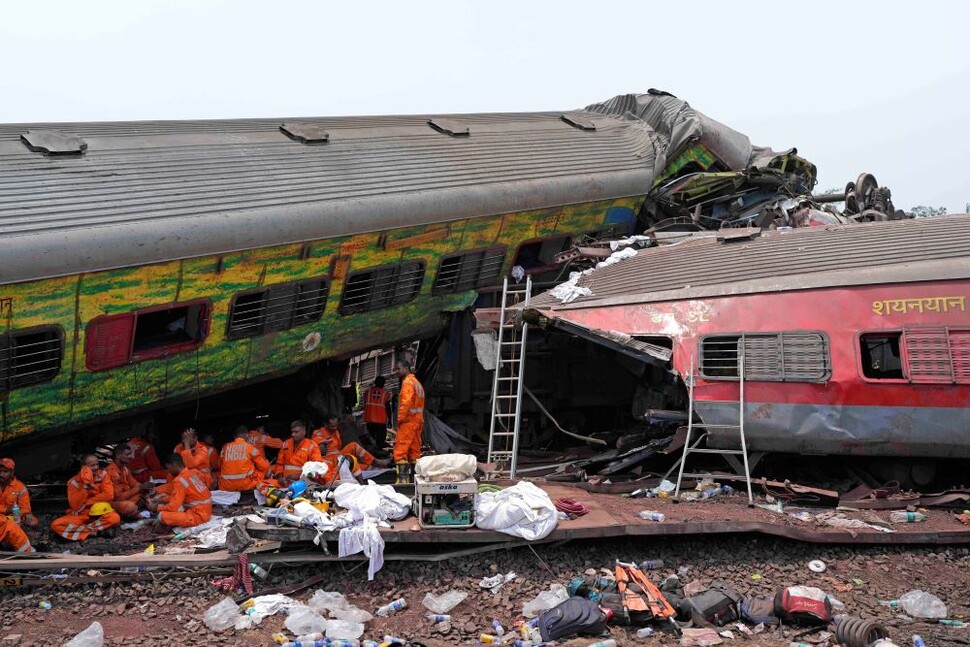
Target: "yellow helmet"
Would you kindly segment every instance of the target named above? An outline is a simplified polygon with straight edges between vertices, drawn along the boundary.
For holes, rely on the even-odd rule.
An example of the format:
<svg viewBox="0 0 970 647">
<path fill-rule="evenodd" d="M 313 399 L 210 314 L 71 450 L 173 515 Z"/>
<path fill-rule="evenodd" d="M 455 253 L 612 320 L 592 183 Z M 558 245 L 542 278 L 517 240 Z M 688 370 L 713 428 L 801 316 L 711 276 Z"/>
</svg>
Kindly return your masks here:
<svg viewBox="0 0 970 647">
<path fill-rule="evenodd" d="M 97 502 L 91 506 L 89 514 L 91 516 L 101 516 L 108 513 L 114 512 L 114 511 L 110 503 L 104 502 Z"/>
</svg>

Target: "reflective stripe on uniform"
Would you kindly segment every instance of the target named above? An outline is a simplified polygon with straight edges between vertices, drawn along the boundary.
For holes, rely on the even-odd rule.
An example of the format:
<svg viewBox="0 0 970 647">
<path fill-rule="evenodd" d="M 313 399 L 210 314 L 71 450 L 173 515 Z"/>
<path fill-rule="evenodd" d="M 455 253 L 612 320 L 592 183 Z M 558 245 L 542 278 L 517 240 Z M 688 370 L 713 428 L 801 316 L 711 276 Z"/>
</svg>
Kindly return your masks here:
<svg viewBox="0 0 970 647">
<path fill-rule="evenodd" d="M 221 476 L 222 479 L 227 480 L 239 480 L 243 479 L 248 478 L 254 473 L 251 471 L 243 474 L 227 474 L 223 473 Z"/>
<path fill-rule="evenodd" d="M 185 478 L 181 477 L 179 477 L 179 481 L 182 485 L 183 487 L 187 488 L 189 487 L 189 483 Z"/>
<path fill-rule="evenodd" d="M 29 541 L 27 541 L 24 545 L 17 549 L 16 552 L 33 552 L 33 550 L 31 546 Z"/>
<path fill-rule="evenodd" d="M 408 410 L 409 414 L 410 414 L 414 415 L 423 413 L 423 408 L 413 408 Z"/>
<path fill-rule="evenodd" d="M 205 504 L 211 504 L 212 502 L 211 497 L 203 500 L 190 502 L 184 502 L 183 506 L 187 508 Z"/>
</svg>

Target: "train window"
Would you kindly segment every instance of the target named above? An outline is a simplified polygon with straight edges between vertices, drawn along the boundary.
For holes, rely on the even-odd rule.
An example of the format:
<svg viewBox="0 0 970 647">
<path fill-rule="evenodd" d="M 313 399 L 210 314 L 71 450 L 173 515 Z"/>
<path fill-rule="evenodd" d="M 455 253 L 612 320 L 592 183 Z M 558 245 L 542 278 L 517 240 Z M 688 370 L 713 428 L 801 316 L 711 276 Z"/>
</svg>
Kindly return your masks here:
<svg viewBox="0 0 970 647">
<path fill-rule="evenodd" d="M 822 382 L 830 378 L 831 371 L 830 355 L 827 337 L 823 333 L 794 331 L 774 333 L 744 333 L 720 336 L 708 336 L 701 339 L 701 375 L 707 379 L 737 379 L 739 375 L 739 358 L 742 347 L 744 352 L 744 372 L 746 381 Z"/>
<path fill-rule="evenodd" d="M 912 383 L 935 384 L 970 383 L 970 329 L 956 329 L 944 327 L 921 327 L 902 330 L 902 370 L 894 379 L 906 378 Z M 901 333 L 892 333 L 898 346 Z M 863 346 L 863 369 L 866 365 L 866 350 Z"/>
<path fill-rule="evenodd" d="M 85 337 L 86 368 L 93 371 L 103 370 L 135 362 L 187 351 L 199 347 L 205 339 L 208 331 L 210 305 L 208 301 L 197 301 L 140 310 L 125 314 L 97 317 L 88 324 Z"/>
<path fill-rule="evenodd" d="M 269 332 L 284 330 L 315 321 L 320 319 L 324 311 L 329 290 L 329 281 L 325 278 L 316 278 L 310 280 L 278 284 L 255 290 L 236 294 L 230 306 L 227 328 L 227 338 L 231 340 L 255 336 Z"/>
<path fill-rule="evenodd" d="M 474 289 L 494 284 L 499 277 L 505 256 L 505 247 L 493 247 L 444 257 L 440 263 L 438 273 L 432 290 L 434 294 L 451 293 Z"/>
<path fill-rule="evenodd" d="M 19 330 L 0 335 L 0 393 L 35 384 L 52 380 L 60 371 L 63 353 L 63 330 L 58 326 L 45 326 L 35 328 Z"/>
<path fill-rule="evenodd" d="M 875 380 L 900 380 L 904 378 L 900 342 L 902 336 L 901 332 L 864 334 L 860 336 L 860 349 L 862 357 L 862 365 L 863 375 L 867 378 Z"/>
<path fill-rule="evenodd" d="M 528 272 L 542 271 L 555 266 L 555 256 L 569 248 L 571 243 L 571 236 L 558 236 L 530 242 L 520 245 L 516 254 L 513 266 L 520 266 Z"/>
<path fill-rule="evenodd" d="M 355 272 L 348 277 L 339 309 L 342 315 L 377 310 L 408 302 L 417 297 L 424 277 L 425 269 L 425 261 L 412 261 Z"/>
</svg>

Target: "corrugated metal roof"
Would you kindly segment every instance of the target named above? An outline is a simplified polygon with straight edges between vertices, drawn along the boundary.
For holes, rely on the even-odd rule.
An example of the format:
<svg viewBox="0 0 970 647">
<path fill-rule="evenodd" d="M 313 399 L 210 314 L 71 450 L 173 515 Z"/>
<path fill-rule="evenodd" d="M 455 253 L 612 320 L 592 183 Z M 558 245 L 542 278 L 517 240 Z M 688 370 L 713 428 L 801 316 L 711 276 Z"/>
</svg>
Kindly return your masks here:
<svg viewBox="0 0 970 647">
<path fill-rule="evenodd" d="M 13 282 L 412 225 L 639 195 L 643 195 L 676 147 L 690 143 L 690 137 L 670 139 L 673 132 L 695 132 L 671 122 L 660 129 L 625 112 L 600 109 L 570 113 L 595 124 L 595 131 L 583 131 L 562 120 L 562 112 L 319 118 L 0 125 L 0 243 L 5 247 L 0 283 Z M 54 157 L 29 150 L 19 139 L 28 129 L 55 130 L 82 138 L 88 147 L 82 156 Z M 327 132 L 330 141 L 310 145 L 292 140 L 278 128 L 286 121 Z M 451 137 L 428 126 L 431 119 L 444 118 L 470 126 L 469 137 Z M 663 96 L 664 105 L 686 102 Z M 670 119 L 687 118 L 673 110 Z"/>
<path fill-rule="evenodd" d="M 750 240 L 720 241 L 709 236 L 668 246 L 640 250 L 637 255 L 584 276 L 577 285 L 591 289 L 592 294 L 564 305 L 546 292 L 531 301 L 534 307 L 564 310 L 612 305 L 845 285 L 861 285 L 887 281 L 911 281 L 970 277 L 970 216 L 956 215 L 943 217 L 765 232 L 761 237 Z"/>
</svg>

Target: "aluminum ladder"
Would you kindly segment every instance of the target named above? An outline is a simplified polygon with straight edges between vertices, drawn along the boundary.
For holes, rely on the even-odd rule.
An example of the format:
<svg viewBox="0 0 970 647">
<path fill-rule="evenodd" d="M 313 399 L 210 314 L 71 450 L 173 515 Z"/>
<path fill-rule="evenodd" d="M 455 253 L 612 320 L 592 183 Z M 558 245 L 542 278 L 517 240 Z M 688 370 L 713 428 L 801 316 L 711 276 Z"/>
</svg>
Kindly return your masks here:
<svg viewBox="0 0 970 647">
<path fill-rule="evenodd" d="M 488 462 L 496 465 L 490 476 L 494 479 L 514 479 L 516 475 L 517 459 L 521 420 L 521 411 L 524 380 L 526 347 L 529 324 L 516 325 L 516 313 L 529 304 L 532 288 L 531 276 L 527 276 L 523 289 L 514 284 L 510 287 L 508 276 L 503 280 L 502 299 L 498 324 L 495 368 L 493 377 L 491 422 L 489 431 Z"/>
<path fill-rule="evenodd" d="M 689 392 L 688 429 L 680 464 L 674 496 L 676 500 L 680 493 L 683 477 L 696 478 L 710 477 L 716 479 L 727 474 L 689 473 L 685 471 L 688 455 L 693 454 L 714 454 L 721 455 L 732 464 L 738 464 L 734 456 L 741 455 L 743 462 L 743 473 L 746 483 L 749 507 L 754 505 L 744 425 L 745 419 L 745 373 L 744 336 L 738 339 L 736 360 L 739 389 L 738 412 L 738 424 L 708 424 L 701 422 L 695 422 L 695 409 L 694 386 L 696 381 L 695 358 L 691 355 L 690 370 L 687 376 Z M 734 430 L 738 431 L 741 449 L 722 449 L 700 448 L 698 446 L 712 429 Z M 701 433 L 692 444 L 694 429 L 700 429 Z"/>
</svg>

